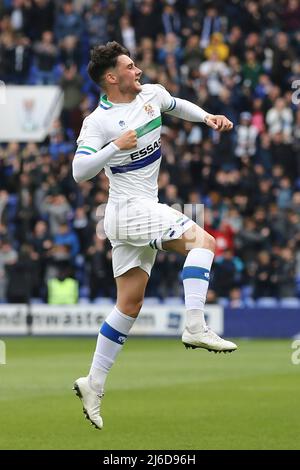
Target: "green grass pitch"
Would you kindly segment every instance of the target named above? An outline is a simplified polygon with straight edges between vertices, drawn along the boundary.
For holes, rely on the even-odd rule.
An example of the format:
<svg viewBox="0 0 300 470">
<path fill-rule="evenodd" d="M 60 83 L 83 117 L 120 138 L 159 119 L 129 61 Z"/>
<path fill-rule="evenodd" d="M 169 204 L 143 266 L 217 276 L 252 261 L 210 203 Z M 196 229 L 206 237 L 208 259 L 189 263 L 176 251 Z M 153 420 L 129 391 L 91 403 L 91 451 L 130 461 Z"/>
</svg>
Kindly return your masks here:
<svg viewBox="0 0 300 470">
<path fill-rule="evenodd" d="M 204 449 L 300 449 L 300 422 L 299 418 L 300 402 L 300 366 L 291 364 L 291 341 L 238 341 L 239 350 L 229 355 L 214 354 L 201 350 L 185 350 L 179 339 L 142 339 L 130 338 L 107 379 L 106 393 L 103 403 L 104 430 L 96 431 L 83 416 L 80 402 L 71 389 L 75 378 L 86 375 L 95 345 L 95 339 L 79 338 L 6 338 L 7 364 L 0 366 L 0 449 L 127 449 L 193 450 Z"/>
</svg>

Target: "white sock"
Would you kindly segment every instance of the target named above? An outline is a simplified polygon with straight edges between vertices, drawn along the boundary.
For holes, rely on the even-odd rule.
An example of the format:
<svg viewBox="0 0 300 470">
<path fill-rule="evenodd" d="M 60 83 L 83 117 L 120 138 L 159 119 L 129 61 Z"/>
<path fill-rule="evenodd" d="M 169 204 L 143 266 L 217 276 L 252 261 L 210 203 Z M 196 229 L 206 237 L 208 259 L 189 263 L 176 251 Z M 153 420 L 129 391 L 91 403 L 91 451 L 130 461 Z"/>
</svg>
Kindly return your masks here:
<svg viewBox="0 0 300 470">
<path fill-rule="evenodd" d="M 193 248 L 188 254 L 183 268 L 182 275 L 185 297 L 185 304 L 187 312 L 186 321 L 186 326 L 192 334 L 206 328 L 206 324 L 204 316 L 204 309 L 209 282 L 209 275 L 214 256 L 213 252 L 207 249 L 201 248 Z"/>
<path fill-rule="evenodd" d="M 91 387 L 98 393 L 103 393 L 107 375 L 115 360 L 118 354 L 122 348 L 127 338 L 129 332 L 136 319 L 124 314 L 115 307 L 101 326 L 97 341 L 96 349 L 94 355 L 89 375 L 89 382 Z"/>
</svg>

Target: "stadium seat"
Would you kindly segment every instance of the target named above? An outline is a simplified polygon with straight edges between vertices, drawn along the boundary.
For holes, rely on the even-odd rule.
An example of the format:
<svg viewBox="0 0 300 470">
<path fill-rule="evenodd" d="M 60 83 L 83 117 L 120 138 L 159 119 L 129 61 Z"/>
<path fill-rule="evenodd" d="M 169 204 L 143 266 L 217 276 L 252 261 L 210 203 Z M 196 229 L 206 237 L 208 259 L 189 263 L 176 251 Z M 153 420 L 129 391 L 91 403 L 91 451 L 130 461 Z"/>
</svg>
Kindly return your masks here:
<svg viewBox="0 0 300 470">
<path fill-rule="evenodd" d="M 278 306 L 278 302 L 276 298 L 272 297 L 261 297 L 256 300 L 256 306 L 259 307 L 264 307 L 269 308 L 276 307 Z"/>
<path fill-rule="evenodd" d="M 253 287 L 248 285 L 241 287 L 242 299 L 244 300 L 251 297 L 253 294 Z"/>
<path fill-rule="evenodd" d="M 224 307 L 227 307 L 229 304 L 229 299 L 228 299 L 225 297 L 220 297 L 218 300 L 218 304 Z"/>
<path fill-rule="evenodd" d="M 184 305 L 184 302 L 182 298 L 178 297 L 167 297 L 165 298 L 164 299 L 164 304 L 168 305 L 172 305 L 176 306 L 180 305 Z"/>
<path fill-rule="evenodd" d="M 254 308 L 256 305 L 256 303 L 254 299 L 250 297 L 248 297 L 244 299 L 244 303 L 245 307 L 250 308 Z"/>
<path fill-rule="evenodd" d="M 161 303 L 159 298 L 157 297 L 145 297 L 144 300 L 143 305 L 157 305 Z"/>
<path fill-rule="evenodd" d="M 300 308 L 300 299 L 299 299 L 295 297 L 286 297 L 288 298 L 284 298 L 280 299 L 279 303 L 280 307 L 295 308 Z"/>
<path fill-rule="evenodd" d="M 296 278 L 296 295 L 300 296 L 300 277 L 299 274 Z"/>
<path fill-rule="evenodd" d="M 79 297 L 81 298 L 85 298 L 89 297 L 90 293 L 90 288 L 87 286 L 82 286 L 81 288 L 80 286 L 79 293 Z"/>
<path fill-rule="evenodd" d="M 41 298 L 31 298 L 30 303 L 33 304 L 41 304 L 45 303 L 43 299 Z"/>
<path fill-rule="evenodd" d="M 84 305 L 89 304 L 91 303 L 89 298 L 85 297 L 81 297 L 83 298 L 79 298 L 78 303 L 80 305 Z"/>
<path fill-rule="evenodd" d="M 98 297 L 93 300 L 94 305 L 95 304 L 100 305 L 114 305 L 115 303 L 112 299 L 108 298 L 100 297 Z"/>
<path fill-rule="evenodd" d="M 240 299 L 235 299 L 237 300 L 231 300 L 230 299 L 229 304 L 228 306 L 232 309 L 239 308 L 243 308 L 245 307 L 245 303 L 244 301 Z"/>
</svg>

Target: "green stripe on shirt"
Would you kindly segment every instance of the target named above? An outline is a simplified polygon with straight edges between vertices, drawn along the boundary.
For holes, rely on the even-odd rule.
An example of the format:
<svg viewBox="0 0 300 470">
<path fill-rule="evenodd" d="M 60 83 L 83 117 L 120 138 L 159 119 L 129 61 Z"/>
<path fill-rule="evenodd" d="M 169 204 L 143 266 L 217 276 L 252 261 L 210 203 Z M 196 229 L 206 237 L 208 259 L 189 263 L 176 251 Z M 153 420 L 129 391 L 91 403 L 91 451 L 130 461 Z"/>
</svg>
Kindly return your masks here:
<svg viewBox="0 0 300 470">
<path fill-rule="evenodd" d="M 135 129 L 137 133 L 137 137 L 139 138 L 145 135 L 155 129 L 159 127 L 162 123 L 161 116 L 158 116 L 158 117 L 149 122 L 142 126 L 136 129 Z"/>
<path fill-rule="evenodd" d="M 95 153 L 98 151 L 90 147 L 86 146 L 79 146 L 77 150 L 83 149 L 87 149 Z"/>
</svg>

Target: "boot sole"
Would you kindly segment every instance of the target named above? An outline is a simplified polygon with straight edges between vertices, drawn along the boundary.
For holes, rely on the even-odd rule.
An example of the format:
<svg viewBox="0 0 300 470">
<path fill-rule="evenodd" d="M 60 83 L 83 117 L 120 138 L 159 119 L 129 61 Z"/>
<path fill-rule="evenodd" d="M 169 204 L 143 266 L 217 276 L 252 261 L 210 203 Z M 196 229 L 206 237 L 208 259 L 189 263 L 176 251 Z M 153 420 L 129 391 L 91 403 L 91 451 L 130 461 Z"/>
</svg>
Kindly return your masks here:
<svg viewBox="0 0 300 470">
<path fill-rule="evenodd" d="M 87 411 L 83 405 L 83 414 L 84 414 L 86 419 L 90 421 L 91 425 L 95 427 L 95 428 L 99 430 L 103 429 L 101 428 L 94 423 L 90 418 Z M 74 390 L 76 395 L 81 401 L 83 404 L 82 400 L 83 398 L 79 387 L 76 382 L 75 384 L 74 382 L 74 387 L 73 385 L 72 390 Z"/>
<path fill-rule="evenodd" d="M 208 351 L 208 352 L 221 353 L 230 353 L 235 351 L 237 349 L 223 350 L 217 350 L 211 349 L 207 347 L 203 346 L 198 346 L 183 342 L 183 346 L 184 345 L 186 349 L 204 349 Z"/>
</svg>

